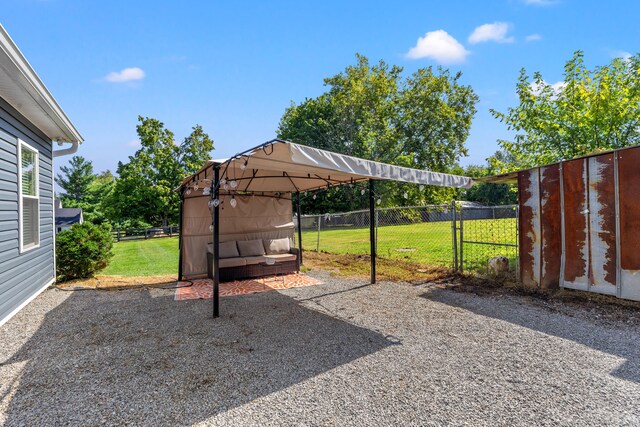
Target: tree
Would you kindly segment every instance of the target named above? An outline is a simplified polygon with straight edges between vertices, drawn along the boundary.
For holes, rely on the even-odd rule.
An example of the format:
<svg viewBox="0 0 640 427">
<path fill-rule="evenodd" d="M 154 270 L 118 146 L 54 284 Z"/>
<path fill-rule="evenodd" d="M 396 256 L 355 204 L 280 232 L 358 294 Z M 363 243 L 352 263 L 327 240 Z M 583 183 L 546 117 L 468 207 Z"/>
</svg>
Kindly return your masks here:
<svg viewBox="0 0 640 427">
<path fill-rule="evenodd" d="M 61 167 L 62 173 L 57 175 L 56 182 L 66 191 L 59 197 L 64 208 L 82 208 L 84 220 L 96 224 L 104 223 L 106 219 L 101 209 L 102 205 L 102 201 L 110 192 L 115 179 L 109 170 L 97 175 L 93 173 L 93 167 L 92 162 L 87 160 L 80 156 L 73 156 L 69 162 L 69 166 L 65 166 Z"/>
<path fill-rule="evenodd" d="M 458 198 L 461 200 L 471 201 L 493 206 L 517 204 L 517 191 L 514 185 L 507 184 L 479 183 L 470 188 L 460 190 Z M 497 175 L 498 171 L 495 165 L 509 164 L 513 164 L 513 160 L 509 154 L 498 150 L 494 155 L 487 159 L 487 165 L 469 165 L 458 173 L 475 178 Z"/>
<path fill-rule="evenodd" d="M 62 173 L 57 174 L 55 181 L 65 192 L 61 197 L 63 205 L 65 201 L 72 201 L 78 203 L 87 197 L 91 183 L 95 180 L 92 163 L 81 156 L 73 156 L 69 162 L 69 166 L 63 166 L 60 168 Z"/>
<path fill-rule="evenodd" d="M 335 76 L 325 79 L 326 92 L 316 98 L 306 99 L 298 105 L 292 104 L 285 112 L 278 126 L 278 137 L 302 144 L 387 163 L 447 173 L 466 152 L 464 143 L 468 135 L 478 98 L 470 87 L 460 84 L 461 74 L 452 75 L 445 69 L 422 68 L 407 78 L 402 77 L 403 68 L 388 65 L 383 61 L 371 66 L 367 57 L 356 55 L 356 63 Z M 410 203 L 437 202 L 454 194 L 454 190 L 429 188 L 419 192 L 417 186 L 395 183 L 378 183 L 376 192 L 387 206 Z M 347 187 L 319 193 L 313 201 L 310 195 L 302 196 L 304 212 L 313 212 L 320 208 L 334 211 L 357 209 L 365 204 L 367 197 Z M 409 197 L 407 201 L 403 196 L 406 192 Z"/>
<path fill-rule="evenodd" d="M 180 146 L 180 152 L 181 156 L 180 161 L 180 165 L 184 173 L 193 173 L 202 167 L 205 161 L 210 160 L 210 154 L 213 149 L 213 140 L 205 133 L 200 125 L 197 125 L 193 127 L 190 135 L 186 137 Z"/>
<path fill-rule="evenodd" d="M 109 170 L 94 176 L 94 180 L 89 185 L 86 193 L 79 202 L 73 199 L 66 198 L 62 196 L 62 203 L 65 208 L 82 208 L 84 221 L 90 222 L 94 224 L 102 224 L 109 221 L 104 212 L 104 201 L 107 200 L 113 188 L 115 182 L 115 178 Z"/>
<path fill-rule="evenodd" d="M 503 164 L 503 170 L 531 167 L 610 149 L 615 149 L 640 143 L 640 56 L 636 55 L 627 59 L 615 58 L 609 65 L 596 67 L 592 70 L 585 68 L 583 51 L 576 51 L 572 59 L 567 62 L 564 68 L 564 82 L 559 85 L 551 85 L 545 82 L 540 73 L 534 73 L 532 83 L 525 69 L 521 70 L 516 89 L 519 99 L 519 105 L 508 109 L 506 114 L 491 110 L 492 114 L 516 133 L 513 141 L 499 140 L 500 146 L 514 157 L 514 164 Z"/>
<path fill-rule="evenodd" d="M 109 198 L 115 184 L 115 178 L 109 169 L 95 176 L 94 181 L 89 185 L 88 194 L 82 207 L 85 220 L 97 224 L 101 224 L 108 221 L 104 212 L 103 205 L 103 201 Z"/>
<path fill-rule="evenodd" d="M 107 216 L 116 223 L 125 221 L 167 225 L 178 220 L 179 196 L 174 190 L 185 176 L 194 172 L 210 159 L 210 152 L 213 148 L 213 142 L 200 126 L 195 126 L 190 134 L 180 146 L 175 143 L 174 134 L 163 125 L 158 119 L 138 117 L 137 131 L 142 147 L 125 163 L 119 162 L 117 170 L 118 175 L 112 191 L 103 204 Z"/>
</svg>

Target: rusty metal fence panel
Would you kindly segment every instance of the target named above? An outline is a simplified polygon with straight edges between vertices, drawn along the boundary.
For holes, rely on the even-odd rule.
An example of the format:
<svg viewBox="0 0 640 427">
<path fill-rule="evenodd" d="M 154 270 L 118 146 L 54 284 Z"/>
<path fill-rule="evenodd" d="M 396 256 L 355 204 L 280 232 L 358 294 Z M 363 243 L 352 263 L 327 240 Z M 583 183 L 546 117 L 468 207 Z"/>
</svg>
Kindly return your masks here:
<svg viewBox="0 0 640 427">
<path fill-rule="evenodd" d="M 640 300 L 640 252 L 638 248 L 640 240 L 640 147 L 626 150 L 619 151 L 617 159 L 618 178 L 616 182 L 619 194 L 619 252 L 618 265 L 620 278 L 618 293 L 621 298 Z"/>
<path fill-rule="evenodd" d="M 564 198 L 563 202 L 564 228 L 565 233 L 564 242 L 564 269 L 561 286 L 569 288 L 587 290 L 588 284 L 589 247 L 588 242 L 588 202 L 586 177 L 587 173 L 585 158 L 566 162 L 562 166 Z"/>
<path fill-rule="evenodd" d="M 540 194 L 539 169 L 533 169 L 531 170 L 523 171 L 519 173 L 518 183 L 519 205 L 520 209 L 518 221 L 519 237 L 519 248 L 520 282 L 526 286 L 537 287 L 540 282 L 541 265 L 540 252 L 540 243 L 539 238 L 541 234 L 540 207 Z"/>
<path fill-rule="evenodd" d="M 640 146 L 563 162 L 519 172 L 518 183 L 521 210 L 520 217 L 520 244 L 521 280 L 524 285 L 545 288 L 561 287 L 613 295 L 628 299 L 640 300 L 640 253 L 637 249 L 640 236 Z"/>
</svg>

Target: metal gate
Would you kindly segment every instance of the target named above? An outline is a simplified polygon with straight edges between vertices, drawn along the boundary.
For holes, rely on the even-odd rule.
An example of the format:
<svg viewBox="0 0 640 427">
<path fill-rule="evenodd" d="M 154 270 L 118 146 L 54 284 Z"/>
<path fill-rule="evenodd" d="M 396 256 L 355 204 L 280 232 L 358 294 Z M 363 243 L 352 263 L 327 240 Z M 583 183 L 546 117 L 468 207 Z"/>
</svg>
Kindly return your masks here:
<svg viewBox="0 0 640 427">
<path fill-rule="evenodd" d="M 517 205 L 509 205 L 505 206 L 461 206 L 459 213 L 459 227 L 456 227 L 459 232 L 459 256 L 458 271 L 488 272 L 488 262 L 492 257 L 503 256 L 508 257 L 510 270 L 517 273 L 519 260 L 518 253 L 518 216 L 519 210 Z"/>
</svg>

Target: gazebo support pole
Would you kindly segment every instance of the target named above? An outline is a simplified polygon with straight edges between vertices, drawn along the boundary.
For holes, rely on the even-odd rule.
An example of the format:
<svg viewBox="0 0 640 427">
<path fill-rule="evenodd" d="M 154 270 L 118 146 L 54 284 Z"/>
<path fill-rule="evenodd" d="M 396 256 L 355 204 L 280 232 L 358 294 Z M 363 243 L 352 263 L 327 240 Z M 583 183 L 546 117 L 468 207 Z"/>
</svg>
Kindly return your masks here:
<svg viewBox="0 0 640 427">
<path fill-rule="evenodd" d="M 296 193 L 296 208 L 297 214 L 298 230 L 298 240 L 299 260 L 299 264 L 302 265 L 303 264 L 302 245 L 301 219 L 301 211 L 300 194 L 298 190 Z"/>
<path fill-rule="evenodd" d="M 179 211 L 179 229 L 178 227 L 179 235 L 179 255 L 178 278 L 178 282 L 183 281 L 183 226 L 184 194 L 184 190 L 182 187 L 179 194 L 180 198 Z"/>
<path fill-rule="evenodd" d="M 370 241 L 371 263 L 371 284 L 376 284 L 376 250 L 375 227 L 375 203 L 374 184 L 374 180 L 370 178 L 369 183 L 369 200 L 370 222 Z"/>
<path fill-rule="evenodd" d="M 219 204 L 216 204 L 213 209 L 213 317 L 215 318 L 219 317 L 219 237 Z M 219 200 L 219 167 L 217 164 L 214 168 L 214 174 L 212 186 L 213 188 L 213 199 Z"/>
</svg>

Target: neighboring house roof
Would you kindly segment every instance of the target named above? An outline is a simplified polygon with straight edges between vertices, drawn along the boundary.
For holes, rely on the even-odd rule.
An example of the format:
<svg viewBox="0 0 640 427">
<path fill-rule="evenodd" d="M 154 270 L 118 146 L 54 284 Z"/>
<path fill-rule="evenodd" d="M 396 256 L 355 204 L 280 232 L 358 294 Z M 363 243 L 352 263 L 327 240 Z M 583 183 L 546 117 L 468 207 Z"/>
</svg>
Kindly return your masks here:
<svg viewBox="0 0 640 427">
<path fill-rule="evenodd" d="M 81 222 L 82 218 L 82 208 L 58 208 L 56 205 L 55 212 L 55 223 L 56 227 L 69 226 L 73 224 Z"/>
<path fill-rule="evenodd" d="M 34 70 L 3 27 L 0 24 L 0 92 L 5 100 L 7 102 L 53 141 L 82 143 L 83 138 L 40 79 Z"/>
</svg>

